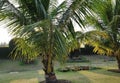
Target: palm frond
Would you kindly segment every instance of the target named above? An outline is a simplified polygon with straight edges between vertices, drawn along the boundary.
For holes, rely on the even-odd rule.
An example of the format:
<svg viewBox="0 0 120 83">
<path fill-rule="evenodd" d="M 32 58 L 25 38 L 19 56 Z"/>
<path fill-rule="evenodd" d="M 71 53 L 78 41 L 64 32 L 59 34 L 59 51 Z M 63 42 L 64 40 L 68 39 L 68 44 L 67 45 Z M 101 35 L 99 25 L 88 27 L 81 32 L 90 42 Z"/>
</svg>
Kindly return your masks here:
<svg viewBox="0 0 120 83">
<path fill-rule="evenodd" d="M 84 6 L 84 2 L 85 4 L 86 0 L 74 0 L 72 3 L 67 9 L 60 20 L 59 24 L 60 22 L 60 25 L 65 23 L 70 19 L 68 18 L 73 17 L 71 16 L 75 14 L 73 14 L 75 10 L 80 8 Z"/>
<path fill-rule="evenodd" d="M 55 33 L 54 34 L 54 53 L 58 61 L 62 64 L 63 64 L 66 59 L 68 55 L 68 53 L 67 44 L 65 40 L 66 40 L 64 35 L 62 34 L 64 33 L 62 33 L 56 29 Z"/>
<path fill-rule="evenodd" d="M 45 6 L 44 5 L 46 4 L 41 2 L 41 0 L 35 0 L 36 10 L 37 8 L 37 13 L 39 16 L 40 18 L 41 16 L 41 20 L 47 18 L 47 12 L 46 9 L 49 9 L 47 8 L 45 9 Z M 47 4 L 49 7 L 48 3 L 49 5 L 49 0 L 46 2 L 48 2 Z M 44 2 L 45 0 L 44 1 L 42 0 Z"/>
<path fill-rule="evenodd" d="M 0 10 L 1 10 L 5 2 L 5 0 L 0 0 Z"/>
<path fill-rule="evenodd" d="M 34 47 L 36 46 L 28 42 L 21 38 L 16 38 L 15 40 L 14 38 L 15 45 L 16 45 L 12 52 L 11 51 L 11 55 L 10 56 L 14 59 L 18 58 L 24 60 L 30 60 L 31 61 L 35 59 L 35 57 L 36 59 L 38 55 L 39 57 L 40 52 L 39 54 L 40 50 L 39 52 L 36 47 Z"/>
<path fill-rule="evenodd" d="M 56 16 L 57 20 L 58 18 L 59 17 L 60 17 L 65 10 L 66 8 L 66 3 L 68 2 L 64 1 L 58 6 L 53 4 L 52 8 L 51 6 L 50 9 L 50 16 L 52 17 Z"/>
<path fill-rule="evenodd" d="M 41 0 L 42 3 L 45 9 L 45 11 L 48 11 L 50 4 L 50 0 Z"/>
<path fill-rule="evenodd" d="M 14 16 L 13 17 L 19 20 L 21 25 L 26 23 L 26 19 L 22 13 L 11 3 L 7 0 L 3 0 L 4 4 L 3 2 L 3 5 L 1 5 L 1 10 L 4 10 L 8 12 L 5 12 L 10 14 L 11 12 Z M 5 14 L 4 13 L 4 15 L 5 15 Z"/>
</svg>

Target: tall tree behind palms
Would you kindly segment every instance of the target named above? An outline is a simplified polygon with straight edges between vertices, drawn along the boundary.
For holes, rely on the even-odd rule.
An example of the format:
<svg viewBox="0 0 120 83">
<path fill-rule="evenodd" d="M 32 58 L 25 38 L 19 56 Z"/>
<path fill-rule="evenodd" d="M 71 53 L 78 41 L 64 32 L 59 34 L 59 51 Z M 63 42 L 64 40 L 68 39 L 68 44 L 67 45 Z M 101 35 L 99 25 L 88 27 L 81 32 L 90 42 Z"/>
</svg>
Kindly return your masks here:
<svg viewBox="0 0 120 83">
<path fill-rule="evenodd" d="M 43 69 L 45 73 L 46 82 L 48 83 L 52 81 L 52 83 L 57 81 L 55 80 L 57 80 L 55 75 L 53 65 L 53 61 L 55 58 L 55 57 L 59 58 L 61 62 L 63 62 L 67 55 L 69 51 L 69 48 L 67 42 L 65 38 L 67 37 L 67 31 L 70 30 L 70 32 L 74 33 L 74 30 L 72 24 L 71 18 L 77 22 L 80 26 L 83 26 L 82 19 L 83 21 L 83 17 L 89 13 L 85 7 L 87 5 L 86 1 L 82 0 L 73 0 L 70 5 L 67 8 L 64 1 L 60 6 L 56 7 L 54 3 L 55 3 L 55 1 L 45 0 L 18 0 L 19 2 L 19 7 L 16 7 L 7 0 L 0 0 L 0 10 L 1 8 L 0 14 L 9 18 L 11 22 L 9 26 L 12 31 L 12 34 L 16 35 L 18 37 L 25 39 L 25 40 L 26 44 L 24 43 L 18 41 L 18 50 L 22 50 L 22 54 L 31 54 L 35 53 L 35 55 L 37 54 L 41 54 L 43 60 L 42 60 L 44 68 Z M 29 47 L 34 49 L 28 49 Z M 67 23 L 71 25 L 66 25 Z M 81 5 L 80 7 L 78 6 Z M 27 44 L 28 43 L 28 45 L 26 45 Z"/>
<path fill-rule="evenodd" d="M 101 37 L 97 37 L 97 40 L 88 43 L 90 44 L 94 46 L 95 46 L 95 47 L 94 51 L 98 53 L 99 54 L 106 55 L 115 56 L 117 60 L 118 64 L 118 68 L 120 69 L 120 38 L 119 40 L 120 34 L 120 0 L 92 0 L 91 8 L 93 9 L 94 15 L 93 17 L 90 17 L 88 22 L 89 22 L 91 26 L 92 23 L 92 26 L 97 28 L 97 31 L 104 32 L 109 36 L 106 38 Z M 95 39 L 94 37 L 93 39 Z"/>
</svg>

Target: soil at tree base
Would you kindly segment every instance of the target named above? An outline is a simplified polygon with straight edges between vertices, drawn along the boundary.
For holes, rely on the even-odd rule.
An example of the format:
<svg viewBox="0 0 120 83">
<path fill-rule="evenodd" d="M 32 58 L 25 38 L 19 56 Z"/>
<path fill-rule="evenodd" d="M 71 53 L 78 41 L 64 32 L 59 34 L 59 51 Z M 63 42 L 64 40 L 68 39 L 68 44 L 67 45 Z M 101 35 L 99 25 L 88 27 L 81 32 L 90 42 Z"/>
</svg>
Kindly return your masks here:
<svg viewBox="0 0 120 83">
<path fill-rule="evenodd" d="M 58 80 L 54 83 L 71 83 L 71 82 L 67 80 L 63 80 L 61 79 L 59 80 Z M 46 81 L 41 81 L 43 82 L 39 82 L 42 83 L 46 83 Z M 51 81 L 51 83 L 52 83 L 52 82 Z"/>
</svg>

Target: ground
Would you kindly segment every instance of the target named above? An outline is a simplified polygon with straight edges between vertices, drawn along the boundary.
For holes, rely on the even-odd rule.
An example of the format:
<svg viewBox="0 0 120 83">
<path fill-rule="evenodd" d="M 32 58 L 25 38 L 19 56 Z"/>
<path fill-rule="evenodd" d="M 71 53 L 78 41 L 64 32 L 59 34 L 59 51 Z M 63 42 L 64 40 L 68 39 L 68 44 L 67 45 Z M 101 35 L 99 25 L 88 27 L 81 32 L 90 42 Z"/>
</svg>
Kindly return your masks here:
<svg viewBox="0 0 120 83">
<path fill-rule="evenodd" d="M 71 81 L 67 80 L 60 79 L 55 82 L 57 83 L 71 83 Z M 43 82 L 39 82 L 42 83 L 47 83 L 45 81 L 41 81 Z"/>
<path fill-rule="evenodd" d="M 64 72 L 60 72 L 56 70 L 61 67 L 56 61 L 55 66 L 56 74 L 58 79 L 63 79 L 71 81 L 73 83 L 118 83 L 120 80 L 120 73 L 116 73 L 109 71 L 106 70 L 111 69 L 117 69 L 117 63 L 115 59 L 113 58 L 104 57 L 99 55 L 95 56 L 96 55 L 90 55 L 88 56 L 83 56 L 87 59 L 91 61 L 90 62 L 68 63 L 65 64 L 68 66 L 87 66 L 96 67 L 100 67 L 101 69 L 92 70 L 88 70 L 84 71 L 85 70 L 74 72 L 76 71 Z M 39 58 L 36 63 L 32 65 L 21 65 L 20 62 L 16 61 L 8 60 L 0 60 L 0 83 L 38 83 L 40 81 L 44 81 L 44 72 L 42 70 L 42 66 Z"/>
</svg>

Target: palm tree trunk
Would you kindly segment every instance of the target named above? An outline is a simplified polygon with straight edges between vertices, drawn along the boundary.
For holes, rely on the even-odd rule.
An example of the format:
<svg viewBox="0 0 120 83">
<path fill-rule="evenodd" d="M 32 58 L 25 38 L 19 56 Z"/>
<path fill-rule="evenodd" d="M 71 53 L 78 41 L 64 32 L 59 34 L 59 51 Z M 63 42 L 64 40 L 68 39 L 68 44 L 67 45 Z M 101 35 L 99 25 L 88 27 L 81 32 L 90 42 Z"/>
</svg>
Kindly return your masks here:
<svg viewBox="0 0 120 83">
<path fill-rule="evenodd" d="M 116 56 L 117 61 L 118 65 L 118 69 L 120 70 L 120 57 Z"/>
<path fill-rule="evenodd" d="M 56 83 L 57 79 L 55 74 L 54 71 L 52 60 L 50 59 L 51 57 L 50 58 L 48 54 L 46 58 L 45 59 L 44 57 L 42 62 L 44 67 L 43 69 L 45 73 L 45 79 L 46 83 Z M 50 60 L 50 61 L 49 62 L 49 60 Z"/>
<path fill-rule="evenodd" d="M 57 81 L 56 76 L 54 72 L 50 72 L 52 73 L 45 74 L 45 77 L 46 83 L 56 83 Z"/>
</svg>

